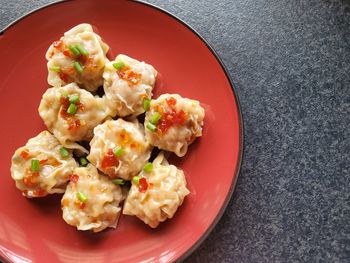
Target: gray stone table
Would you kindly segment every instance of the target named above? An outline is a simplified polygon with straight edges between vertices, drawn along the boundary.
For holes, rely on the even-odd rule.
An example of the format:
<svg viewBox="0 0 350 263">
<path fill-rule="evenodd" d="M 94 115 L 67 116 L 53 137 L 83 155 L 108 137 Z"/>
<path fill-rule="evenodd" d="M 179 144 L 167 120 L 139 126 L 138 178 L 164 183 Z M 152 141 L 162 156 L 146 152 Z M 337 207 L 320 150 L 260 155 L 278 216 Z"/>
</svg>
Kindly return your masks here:
<svg viewBox="0 0 350 263">
<path fill-rule="evenodd" d="M 173 1 L 149 0 L 153 3 L 175 14 L 193 27 L 211 44 L 221 57 L 228 69 L 240 98 L 245 126 L 244 158 L 242 167 L 235 191 L 224 215 L 210 235 L 185 262 L 350 262 L 350 69 L 350 0 L 279 0 L 193 1 L 181 0 Z M 54 1 L 48 0 L 0 0 L 0 29 L 32 9 Z"/>
</svg>

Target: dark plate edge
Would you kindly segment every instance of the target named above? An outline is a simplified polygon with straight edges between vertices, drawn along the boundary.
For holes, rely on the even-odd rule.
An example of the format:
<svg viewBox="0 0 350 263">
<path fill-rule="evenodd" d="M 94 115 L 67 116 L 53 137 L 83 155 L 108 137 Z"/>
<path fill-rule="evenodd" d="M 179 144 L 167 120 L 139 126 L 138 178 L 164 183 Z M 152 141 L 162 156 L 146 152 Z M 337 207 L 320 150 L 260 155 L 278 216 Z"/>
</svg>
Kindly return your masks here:
<svg viewBox="0 0 350 263">
<path fill-rule="evenodd" d="M 242 163 L 244 148 L 243 150 L 244 132 L 244 128 L 243 117 L 238 95 L 233 85 L 233 82 L 222 60 L 213 47 L 193 28 L 181 19 L 175 15 L 156 5 L 138 0 L 131 0 L 137 3 L 145 5 L 155 9 L 175 19 L 179 22 L 185 26 L 190 30 L 204 43 L 214 56 L 220 65 L 225 74 L 225 75 L 229 82 L 231 87 L 231 90 L 237 106 L 239 118 L 239 132 L 240 136 L 239 147 L 239 157 L 237 161 L 234 179 L 231 184 L 229 192 L 219 212 L 216 217 L 208 228 L 205 232 L 185 253 L 175 260 L 179 262 L 183 261 L 197 249 L 204 241 L 209 235 L 212 231 L 223 215 L 231 198 L 235 188 L 239 174 Z M 2 35 L 11 27 L 21 20 L 34 13 L 48 7 L 65 2 L 72 1 L 70 0 L 64 0 L 47 4 L 31 11 L 25 14 L 12 22 L 0 31 L 0 35 Z M 9 259 L 3 258 L 1 259 L 5 261 Z"/>
</svg>

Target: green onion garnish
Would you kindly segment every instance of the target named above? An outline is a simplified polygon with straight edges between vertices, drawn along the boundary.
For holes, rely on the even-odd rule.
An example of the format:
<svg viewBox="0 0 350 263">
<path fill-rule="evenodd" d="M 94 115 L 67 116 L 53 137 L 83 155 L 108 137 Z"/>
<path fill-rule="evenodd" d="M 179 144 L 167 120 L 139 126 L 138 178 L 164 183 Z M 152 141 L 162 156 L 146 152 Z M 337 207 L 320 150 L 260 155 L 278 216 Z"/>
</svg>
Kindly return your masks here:
<svg viewBox="0 0 350 263">
<path fill-rule="evenodd" d="M 88 162 L 86 158 L 85 157 L 81 157 L 79 160 L 81 166 L 83 166 L 83 167 L 87 166 Z"/>
<path fill-rule="evenodd" d="M 155 112 L 149 119 L 150 123 L 154 124 L 155 125 L 156 125 L 161 117 L 161 114 L 157 112 Z"/>
<path fill-rule="evenodd" d="M 83 72 L 83 68 L 80 64 L 79 62 L 75 61 L 74 64 L 74 66 L 77 72 L 82 73 Z"/>
<path fill-rule="evenodd" d="M 75 104 L 78 102 L 79 102 L 79 95 L 77 94 L 72 94 L 74 95 L 70 95 L 69 98 L 69 102 Z"/>
<path fill-rule="evenodd" d="M 56 66 L 51 66 L 53 67 L 49 67 L 49 70 L 53 72 L 60 72 L 60 67 Z"/>
<path fill-rule="evenodd" d="M 157 131 L 156 130 L 156 126 L 155 125 L 151 123 L 147 123 L 146 126 L 146 128 L 153 132 Z"/>
<path fill-rule="evenodd" d="M 115 63 L 113 63 L 113 67 L 118 70 L 120 70 L 125 67 L 125 63 L 121 61 Z"/>
<path fill-rule="evenodd" d="M 77 106 L 75 104 L 71 103 L 68 108 L 67 111 L 67 113 L 72 115 L 76 113 L 77 111 Z"/>
<path fill-rule="evenodd" d="M 68 96 L 68 92 L 67 91 L 63 91 L 62 90 L 61 95 L 63 98 L 67 98 Z"/>
<path fill-rule="evenodd" d="M 34 172 L 38 172 L 40 168 L 40 164 L 39 160 L 35 159 L 32 159 L 31 162 L 31 171 Z"/>
<path fill-rule="evenodd" d="M 77 192 L 77 197 L 81 202 L 85 203 L 87 200 L 87 198 L 85 194 L 81 192 Z"/>
<path fill-rule="evenodd" d="M 122 179 L 115 179 L 111 181 L 113 182 L 113 183 L 117 185 L 124 185 L 125 181 Z"/>
<path fill-rule="evenodd" d="M 145 111 L 148 111 L 150 106 L 151 100 L 151 99 L 144 98 L 143 101 L 143 107 Z"/>
<path fill-rule="evenodd" d="M 124 149 L 121 147 L 116 147 L 113 152 L 116 157 L 120 157 L 123 153 Z"/>
<path fill-rule="evenodd" d="M 59 150 L 61 157 L 63 157 L 64 158 L 69 156 L 69 152 L 65 147 L 61 147 Z"/>
<path fill-rule="evenodd" d="M 132 178 L 132 182 L 137 185 L 138 185 L 141 178 L 140 176 L 135 176 Z"/>
<path fill-rule="evenodd" d="M 88 56 L 89 54 L 87 50 L 81 45 L 80 44 L 76 44 L 75 47 L 80 53 L 81 54 L 85 56 Z"/>
<path fill-rule="evenodd" d="M 69 48 L 72 53 L 76 56 L 79 56 L 80 54 L 80 52 L 76 45 L 70 45 Z"/>
<path fill-rule="evenodd" d="M 143 170 L 147 173 L 150 173 L 153 169 L 153 164 L 150 162 L 149 162 L 144 166 Z"/>
</svg>

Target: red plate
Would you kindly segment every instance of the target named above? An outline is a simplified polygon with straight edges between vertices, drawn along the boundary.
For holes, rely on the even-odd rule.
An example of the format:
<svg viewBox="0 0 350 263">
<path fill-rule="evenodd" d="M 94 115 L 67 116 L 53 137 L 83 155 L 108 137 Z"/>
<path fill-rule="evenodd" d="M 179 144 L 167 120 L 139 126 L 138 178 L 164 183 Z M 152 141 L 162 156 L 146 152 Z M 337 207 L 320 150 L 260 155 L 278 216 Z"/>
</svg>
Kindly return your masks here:
<svg viewBox="0 0 350 263">
<path fill-rule="evenodd" d="M 164 11 L 144 3 L 127 1 L 109 1 L 79 0 L 54 4 L 32 13 L 11 26 L 0 36 L 1 72 L 0 84 L 2 121 L 0 141 L 1 157 L 0 172 L 1 176 L 0 191 L 1 204 L 0 211 L 0 256 L 3 260 L 17 262 L 131 262 L 172 261 L 186 257 L 200 244 L 212 229 L 222 214 L 230 198 L 238 175 L 242 154 L 242 119 L 237 99 L 225 69 L 216 55 L 200 36 L 178 19 Z M 21 196 L 10 176 L 11 157 L 15 149 L 25 144 L 28 139 L 36 135 L 45 128 L 37 110 L 42 95 L 48 87 L 45 53 L 50 44 L 70 28 L 82 22 L 93 24 L 105 41 L 111 47 L 113 56 L 121 52 L 151 64 L 161 73 L 154 96 L 164 93 L 177 93 L 183 96 L 201 101 L 206 110 L 204 133 L 201 139 L 197 140 L 183 159 L 172 158 L 172 162 L 182 168 L 185 172 L 191 193 L 173 219 L 161 224 L 159 228 L 153 230 L 135 218 L 123 216 L 116 230 L 108 230 L 98 234 L 80 232 L 63 221 L 60 208 L 60 196 L 54 196 L 39 200 L 29 200 Z"/>
</svg>

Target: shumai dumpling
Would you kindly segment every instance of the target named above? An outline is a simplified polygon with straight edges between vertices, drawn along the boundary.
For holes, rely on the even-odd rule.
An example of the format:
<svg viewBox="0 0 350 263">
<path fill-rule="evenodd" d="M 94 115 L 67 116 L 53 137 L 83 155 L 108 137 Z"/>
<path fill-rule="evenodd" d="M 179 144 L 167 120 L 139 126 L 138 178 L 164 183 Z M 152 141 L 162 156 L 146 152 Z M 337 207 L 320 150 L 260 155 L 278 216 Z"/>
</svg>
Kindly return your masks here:
<svg viewBox="0 0 350 263">
<path fill-rule="evenodd" d="M 62 147 L 58 140 L 53 135 L 47 131 L 43 131 L 33 138 L 29 139 L 25 146 L 18 148 L 15 152 L 12 158 L 11 173 L 12 178 L 15 180 L 17 188 L 22 191 L 23 195 L 29 198 L 45 196 L 49 194 L 60 193 L 64 193 L 69 177 L 77 166 L 75 160 L 73 159 L 71 151 Z"/>
<path fill-rule="evenodd" d="M 128 180 L 133 176 L 139 173 L 150 157 L 152 148 L 145 139 L 144 129 L 142 125 L 138 123 L 136 118 L 132 123 L 121 119 L 116 120 L 108 120 L 94 129 L 94 136 L 90 143 L 90 154 L 86 157 L 91 163 L 95 165 L 98 169 L 112 178 L 119 177 Z"/>
<path fill-rule="evenodd" d="M 92 139 L 94 127 L 102 122 L 106 117 L 106 110 L 104 100 L 103 98 L 95 97 L 89 92 L 83 89 L 80 89 L 75 83 L 71 83 L 63 87 L 47 89 L 43 96 L 38 110 L 40 115 L 47 127 L 65 147 L 85 150 L 75 142 L 78 141 L 88 140 Z"/>
<path fill-rule="evenodd" d="M 49 48 L 46 54 L 48 73 L 48 83 L 53 86 L 57 87 L 65 85 L 72 82 L 76 82 L 81 87 L 89 91 L 94 91 L 103 84 L 103 79 L 102 77 L 104 68 L 107 61 L 106 54 L 109 48 L 93 30 L 92 26 L 88 24 L 79 24 L 65 33 L 59 40 L 54 42 Z"/>
<path fill-rule="evenodd" d="M 129 115 L 136 116 L 145 112 L 143 104 L 145 100 L 151 99 L 152 94 L 152 90 L 155 84 L 157 72 L 151 65 L 139 61 L 124 55 L 118 55 L 114 61 L 107 63 L 103 74 L 104 82 L 104 88 L 107 105 L 108 105 L 109 115 L 113 117 L 116 116 L 123 117 Z"/>
<path fill-rule="evenodd" d="M 173 217 L 179 206 L 181 206 L 185 197 L 190 193 L 186 186 L 186 180 L 183 171 L 175 166 L 168 163 L 161 152 L 153 162 L 153 164 L 149 163 L 145 166 L 143 171 L 137 176 L 133 177 L 131 188 L 125 202 L 122 214 L 136 216 L 149 226 L 155 228 L 162 222 Z"/>
<path fill-rule="evenodd" d="M 69 225 L 76 226 L 78 230 L 91 230 L 94 232 L 98 232 L 103 230 L 108 227 L 115 228 L 120 214 L 121 209 L 120 205 L 123 199 L 123 193 L 121 187 L 115 184 L 107 177 L 99 174 L 96 168 L 89 163 L 88 166 L 76 168 L 71 176 L 67 189 L 61 200 L 61 206 L 63 213 L 63 218 Z"/>
<path fill-rule="evenodd" d="M 161 149 L 173 152 L 180 157 L 184 156 L 186 153 L 189 145 L 194 141 L 196 137 L 200 137 L 202 134 L 202 129 L 205 112 L 198 101 L 185 98 L 183 98 L 179 95 L 175 94 L 163 94 L 157 99 L 151 101 L 149 110 L 146 114 L 145 120 L 146 138 L 151 144 Z"/>
</svg>

